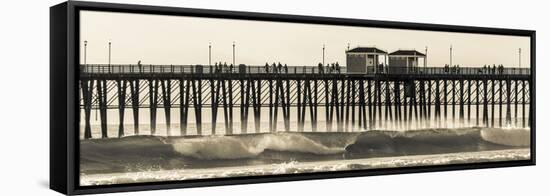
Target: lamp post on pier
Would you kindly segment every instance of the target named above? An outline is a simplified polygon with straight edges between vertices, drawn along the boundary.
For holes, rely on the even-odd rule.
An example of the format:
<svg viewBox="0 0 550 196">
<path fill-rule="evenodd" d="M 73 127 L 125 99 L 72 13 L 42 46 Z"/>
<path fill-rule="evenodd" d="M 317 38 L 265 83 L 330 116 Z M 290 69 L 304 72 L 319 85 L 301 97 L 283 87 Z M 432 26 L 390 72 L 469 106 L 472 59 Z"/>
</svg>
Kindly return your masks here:
<svg viewBox="0 0 550 196">
<path fill-rule="evenodd" d="M 453 48 L 451 44 L 450 49 L 450 62 L 449 66 L 453 67 L 451 66 L 453 66 L 452 62 L 453 52 Z"/>
<path fill-rule="evenodd" d="M 325 44 L 323 44 L 322 53 L 322 63 L 324 67 L 325 64 Z"/>
<path fill-rule="evenodd" d="M 424 68 L 427 68 L 427 62 L 428 56 L 427 58 L 428 54 L 428 48 L 426 45 L 425 50 L 424 64 Z"/>
<path fill-rule="evenodd" d="M 87 52 L 87 42 L 85 39 L 84 44 L 84 63 L 86 66 Z"/>
<path fill-rule="evenodd" d="M 111 61 L 111 41 L 109 41 L 108 44 L 108 52 L 109 50 L 108 57 L 108 63 L 110 69 Z"/>
</svg>

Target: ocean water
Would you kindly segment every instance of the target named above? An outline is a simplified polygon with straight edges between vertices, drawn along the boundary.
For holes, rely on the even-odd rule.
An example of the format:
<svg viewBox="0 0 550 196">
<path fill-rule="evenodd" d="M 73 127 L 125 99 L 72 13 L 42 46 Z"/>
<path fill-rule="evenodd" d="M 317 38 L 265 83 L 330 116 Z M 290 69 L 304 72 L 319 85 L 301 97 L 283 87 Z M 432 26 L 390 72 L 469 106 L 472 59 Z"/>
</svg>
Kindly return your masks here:
<svg viewBox="0 0 550 196">
<path fill-rule="evenodd" d="M 292 161 L 281 163 L 262 165 L 254 165 L 243 167 L 236 166 L 228 167 L 222 167 L 203 169 L 174 169 L 170 170 L 162 169 L 125 172 L 90 174 L 81 174 L 81 180 L 80 182 L 82 186 L 97 185 L 120 184 L 146 182 L 169 181 L 177 181 L 193 179 L 218 178 L 246 176 L 253 176 L 302 173 L 354 170 L 363 169 L 388 168 L 434 165 L 455 164 L 517 160 L 525 160 L 530 158 L 530 150 L 523 148 L 521 149 L 500 150 L 476 152 L 454 153 L 430 155 L 421 155 L 390 157 L 357 159 L 330 161 L 304 162 Z"/>
<path fill-rule="evenodd" d="M 394 112 L 386 114 L 384 105 L 380 115 L 377 106 L 377 111 L 376 120 L 373 126 L 369 126 L 365 129 L 358 126 L 359 108 L 354 109 L 355 124 L 351 123 L 352 112 L 348 113 L 350 118 L 348 128 L 344 124 L 343 129 L 339 131 L 335 120 L 336 116 L 334 112 L 334 120 L 332 124 L 327 124 L 326 110 L 325 107 L 318 107 L 317 132 L 333 132 L 337 131 L 346 132 L 361 132 L 369 130 L 389 130 L 404 131 L 414 129 L 441 128 L 457 128 L 483 126 L 482 113 L 483 115 L 483 107 L 472 105 L 471 110 L 468 117 L 468 107 L 464 108 L 464 121 L 459 120 L 459 106 L 456 104 L 454 110 L 452 105 L 447 105 L 447 118 L 444 117 L 444 107 L 441 108 L 441 118 L 435 118 L 435 106 L 430 107 L 431 115 L 429 119 L 417 119 L 412 115 L 413 119 L 406 123 L 386 120 L 386 115 L 396 117 Z M 497 105 L 489 105 L 488 110 L 489 124 L 498 127 L 528 127 L 529 111 L 530 105 L 527 104 L 524 112 L 522 105 L 514 106 L 513 104 L 510 108 L 511 121 L 508 125 L 506 121 L 506 115 L 507 111 L 505 105 L 501 108 Z M 265 133 L 270 132 L 269 128 L 269 109 L 265 107 L 261 108 L 260 113 L 260 129 L 256 132 L 252 108 L 249 109 L 249 113 L 246 125 L 246 129 L 242 129 L 240 115 L 240 109 L 236 106 L 233 110 L 233 133 L 237 134 L 244 133 Z M 167 129 L 167 120 L 164 108 L 158 108 L 157 113 L 157 123 L 155 135 L 160 136 L 181 136 L 180 127 L 179 107 L 170 109 L 170 129 Z M 224 122 L 224 111 L 220 107 L 217 111 L 216 130 L 212 129 L 212 108 L 203 108 L 200 114 L 202 121 L 202 131 L 201 135 L 222 135 L 226 134 Z M 117 137 L 119 126 L 119 111 L 116 109 L 107 110 L 108 137 Z M 150 110 L 146 108 L 140 108 L 139 113 L 137 118 L 140 123 L 139 130 L 140 135 L 151 135 L 150 118 Z M 133 117 L 132 108 L 125 108 L 123 122 L 125 135 L 134 135 Z M 100 123 L 100 118 L 97 110 L 92 110 L 90 120 L 93 138 L 101 138 Z M 187 135 L 197 135 L 196 116 L 194 109 L 189 108 Z M 291 107 L 290 112 L 290 124 L 289 131 L 294 132 L 298 131 L 297 117 L 297 107 Z M 277 123 L 275 131 L 281 132 L 286 131 L 282 114 L 282 109 L 279 108 L 277 119 Z M 312 132 L 313 128 L 309 109 L 306 108 L 304 130 L 306 132 Z M 84 110 L 81 108 L 80 123 L 80 138 L 84 139 Z M 403 105 L 400 110 L 404 113 L 405 109 Z M 479 115 L 480 120 L 476 118 L 476 111 Z M 396 109 L 392 105 L 391 112 Z M 411 108 L 406 108 L 408 113 Z M 408 118 L 408 115 L 401 118 Z"/>
<path fill-rule="evenodd" d="M 376 130 L 349 132 L 307 132 L 303 133 L 293 132 L 259 133 L 236 135 L 172 136 L 161 135 L 149 136 L 128 136 L 119 138 L 80 140 L 80 182 L 81 186 L 92 185 L 119 184 L 142 182 L 165 181 L 259 175 L 267 175 L 380 168 L 386 168 L 499 161 L 512 160 L 524 160 L 530 158 L 530 129 L 518 128 L 489 128 L 468 127 L 464 128 L 420 128 L 408 130 Z"/>
</svg>

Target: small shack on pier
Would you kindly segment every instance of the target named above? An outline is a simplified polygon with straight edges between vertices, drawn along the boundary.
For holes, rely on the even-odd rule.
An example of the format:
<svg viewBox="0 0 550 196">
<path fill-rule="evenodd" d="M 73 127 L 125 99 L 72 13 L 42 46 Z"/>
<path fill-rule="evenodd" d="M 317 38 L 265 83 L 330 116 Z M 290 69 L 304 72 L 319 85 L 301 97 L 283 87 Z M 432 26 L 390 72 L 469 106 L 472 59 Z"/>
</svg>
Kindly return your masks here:
<svg viewBox="0 0 550 196">
<path fill-rule="evenodd" d="M 393 52 L 388 55 L 389 57 L 388 72 L 391 73 L 403 73 L 414 72 L 418 70 L 419 60 L 419 58 L 422 58 L 425 64 L 426 55 L 422 53 L 415 50 L 398 50 Z"/>
<path fill-rule="evenodd" d="M 362 73 L 360 74 L 369 73 L 377 73 L 382 71 L 385 63 L 386 63 L 387 52 L 383 50 L 379 49 L 375 47 L 356 47 L 356 48 L 346 51 L 346 65 L 347 73 Z M 380 57 L 384 57 L 384 65 L 379 61 Z"/>
</svg>

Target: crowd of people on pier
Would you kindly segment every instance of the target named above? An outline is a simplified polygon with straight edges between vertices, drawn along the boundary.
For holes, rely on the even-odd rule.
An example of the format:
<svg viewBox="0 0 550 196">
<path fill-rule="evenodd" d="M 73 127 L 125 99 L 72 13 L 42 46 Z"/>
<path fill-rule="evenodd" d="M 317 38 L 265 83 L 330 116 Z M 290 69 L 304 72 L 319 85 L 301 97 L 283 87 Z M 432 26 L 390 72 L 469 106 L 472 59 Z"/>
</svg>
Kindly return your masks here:
<svg viewBox="0 0 550 196">
<path fill-rule="evenodd" d="M 286 64 L 278 63 L 265 63 L 262 70 L 261 66 L 247 66 L 243 64 L 238 65 L 237 68 L 232 64 L 217 62 L 213 65 L 209 66 L 209 72 L 212 73 L 307 73 L 330 74 L 336 74 L 345 73 L 346 69 L 341 67 L 338 62 L 323 65 L 322 63 L 318 63 L 317 67 L 304 66 L 300 67 L 290 67 Z M 494 64 L 492 65 L 484 65 L 483 67 L 475 68 L 470 67 L 466 68 L 463 68 L 459 65 L 453 65 L 445 64 L 442 70 L 443 73 L 454 74 L 505 74 L 505 68 L 503 64 L 498 65 Z M 441 73 L 441 69 L 436 67 L 423 68 L 421 67 L 407 67 L 407 73 Z M 376 70 L 373 66 L 368 67 L 369 71 L 367 72 L 380 73 L 390 73 L 391 66 L 380 64 Z M 137 64 L 137 69 L 141 72 L 144 68 L 140 60 Z M 197 65 L 192 67 L 192 70 L 198 68 L 202 71 L 202 65 Z"/>
<path fill-rule="evenodd" d="M 482 74 L 503 74 L 504 72 L 504 67 L 502 64 L 498 65 L 493 64 L 492 68 L 491 65 L 485 65 L 481 68 L 478 68 L 478 69 L 477 73 Z M 460 65 L 457 65 L 451 66 L 447 64 L 445 64 L 444 68 L 444 72 L 447 73 L 454 73 L 459 74 L 461 70 Z"/>
<path fill-rule="evenodd" d="M 504 66 L 502 64 L 497 66 L 498 65 L 493 64 L 492 69 L 490 65 L 484 65 L 484 66 L 481 70 L 480 68 L 480 73 L 493 74 L 503 74 L 504 72 Z"/>
</svg>

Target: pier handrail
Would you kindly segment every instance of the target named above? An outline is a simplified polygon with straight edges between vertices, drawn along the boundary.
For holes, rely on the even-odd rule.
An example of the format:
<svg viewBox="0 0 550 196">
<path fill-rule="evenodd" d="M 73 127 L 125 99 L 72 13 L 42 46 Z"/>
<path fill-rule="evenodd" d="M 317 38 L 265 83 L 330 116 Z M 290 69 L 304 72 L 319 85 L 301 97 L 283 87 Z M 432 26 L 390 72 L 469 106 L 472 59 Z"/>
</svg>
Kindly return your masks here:
<svg viewBox="0 0 550 196">
<path fill-rule="evenodd" d="M 530 68 L 515 68 L 493 67 L 489 66 L 483 67 L 412 67 L 386 66 L 376 70 L 372 66 L 367 67 L 367 72 L 352 72 L 348 73 L 346 67 L 340 67 L 336 68 L 327 66 L 321 68 L 317 66 L 268 66 L 250 65 L 226 66 L 190 65 L 144 65 L 128 64 L 124 65 L 120 64 L 85 64 L 80 66 L 81 73 L 102 74 L 181 74 L 190 73 L 213 74 L 336 74 L 359 75 L 397 75 L 401 74 L 414 75 L 507 75 L 530 75 Z"/>
</svg>

